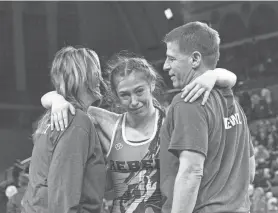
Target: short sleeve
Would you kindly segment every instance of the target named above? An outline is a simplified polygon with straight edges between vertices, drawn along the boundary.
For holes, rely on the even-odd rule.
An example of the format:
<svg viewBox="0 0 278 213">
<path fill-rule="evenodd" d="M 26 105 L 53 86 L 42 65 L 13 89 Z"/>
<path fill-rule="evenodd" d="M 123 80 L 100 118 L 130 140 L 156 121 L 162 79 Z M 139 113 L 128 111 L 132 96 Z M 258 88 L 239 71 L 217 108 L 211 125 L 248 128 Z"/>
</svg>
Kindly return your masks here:
<svg viewBox="0 0 278 213">
<path fill-rule="evenodd" d="M 181 151 L 186 150 L 193 151 L 201 153 L 206 157 L 208 148 L 208 124 L 203 106 L 197 103 L 192 103 L 178 102 L 173 109 L 173 130 L 169 147 L 169 151 L 176 155 L 177 151 Z"/>
</svg>

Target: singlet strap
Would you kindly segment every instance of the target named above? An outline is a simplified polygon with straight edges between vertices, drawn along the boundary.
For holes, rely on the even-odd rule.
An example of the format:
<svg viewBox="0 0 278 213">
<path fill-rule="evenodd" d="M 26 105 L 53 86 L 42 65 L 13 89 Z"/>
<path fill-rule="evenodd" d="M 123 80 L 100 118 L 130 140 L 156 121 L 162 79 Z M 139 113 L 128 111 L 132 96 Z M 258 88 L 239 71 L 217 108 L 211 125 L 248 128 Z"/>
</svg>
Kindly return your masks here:
<svg viewBox="0 0 278 213">
<path fill-rule="evenodd" d="M 123 115 L 120 115 L 116 122 L 113 132 L 110 144 L 109 150 L 106 156 L 108 158 L 109 155 L 112 149 L 116 133 L 120 122 L 123 118 Z"/>
</svg>

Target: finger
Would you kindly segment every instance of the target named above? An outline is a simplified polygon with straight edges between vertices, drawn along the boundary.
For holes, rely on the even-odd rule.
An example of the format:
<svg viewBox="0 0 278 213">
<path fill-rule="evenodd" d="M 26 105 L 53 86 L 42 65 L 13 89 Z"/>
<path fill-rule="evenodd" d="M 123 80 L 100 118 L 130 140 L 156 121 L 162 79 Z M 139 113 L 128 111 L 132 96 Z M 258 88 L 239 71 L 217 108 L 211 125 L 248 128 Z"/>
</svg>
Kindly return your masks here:
<svg viewBox="0 0 278 213">
<path fill-rule="evenodd" d="M 188 93 L 189 92 L 193 89 L 196 84 L 197 83 L 194 82 L 190 83 L 187 85 L 181 90 L 182 92 L 181 98 L 184 98 Z"/>
<path fill-rule="evenodd" d="M 58 117 L 56 113 L 53 113 L 54 125 L 57 131 L 61 131 L 60 130 L 58 122 Z"/>
<path fill-rule="evenodd" d="M 196 100 L 198 98 L 204 93 L 205 89 L 206 88 L 202 88 L 197 91 L 199 92 L 195 92 L 197 93 L 190 99 L 190 102 L 192 102 Z"/>
<path fill-rule="evenodd" d="M 196 81 L 194 81 L 190 83 L 185 86 L 181 91 L 185 91 L 183 90 L 188 89 L 190 90 L 193 89 L 196 84 Z"/>
<path fill-rule="evenodd" d="M 210 92 L 211 91 L 206 91 L 204 95 L 203 102 L 202 100 L 202 105 L 203 105 L 207 102 Z"/>
<path fill-rule="evenodd" d="M 51 113 L 51 123 L 50 121 L 51 127 L 51 131 L 53 131 L 54 127 L 54 122 L 53 113 Z"/>
<path fill-rule="evenodd" d="M 64 124 L 62 116 L 62 112 L 59 112 L 57 113 L 59 126 L 62 132 L 64 129 Z"/>
<path fill-rule="evenodd" d="M 200 85 L 196 85 L 189 93 L 185 98 L 184 101 L 186 102 L 190 100 L 198 91 L 200 89 Z"/>
<path fill-rule="evenodd" d="M 63 110 L 62 113 L 62 114 L 63 119 L 64 123 L 66 129 L 68 125 L 68 114 L 67 110 Z"/>
<path fill-rule="evenodd" d="M 75 115 L 75 109 L 73 105 L 71 104 L 69 105 L 70 111 L 72 114 L 73 115 Z"/>
</svg>

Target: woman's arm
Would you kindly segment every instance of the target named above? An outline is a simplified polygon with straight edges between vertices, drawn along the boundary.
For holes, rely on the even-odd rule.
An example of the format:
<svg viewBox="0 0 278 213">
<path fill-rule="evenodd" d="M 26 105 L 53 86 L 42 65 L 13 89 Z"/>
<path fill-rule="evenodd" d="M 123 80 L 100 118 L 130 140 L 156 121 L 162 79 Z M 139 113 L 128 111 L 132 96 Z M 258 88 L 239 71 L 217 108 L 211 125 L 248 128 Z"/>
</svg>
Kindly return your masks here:
<svg viewBox="0 0 278 213">
<path fill-rule="evenodd" d="M 48 109 L 51 108 L 51 112 L 53 119 L 53 124 L 51 124 L 56 126 L 57 131 L 62 130 L 68 125 L 68 111 L 69 109 L 72 114 L 75 114 L 75 109 L 72 104 L 65 100 L 63 96 L 59 95 L 56 91 L 52 91 L 47 93 L 41 98 L 41 102 L 43 106 L 43 107 Z M 117 120 L 120 115 L 101 108 L 95 107 L 90 106 L 88 109 L 88 115 L 91 116 L 91 119 L 94 123 L 99 125 L 101 129 L 103 129 L 106 134 L 107 132 L 107 135 L 112 135 L 110 133 L 114 126 Z"/>
<path fill-rule="evenodd" d="M 55 129 L 54 128 L 54 126 L 58 132 L 61 128 L 62 132 L 68 125 L 68 109 L 74 116 L 75 112 L 75 109 L 72 104 L 65 100 L 63 96 L 59 95 L 56 91 L 51 91 L 42 96 L 41 101 L 42 106 L 47 109 L 51 109 L 51 130 Z"/>
<path fill-rule="evenodd" d="M 222 88 L 232 88 L 236 83 L 237 78 L 235 74 L 225 69 L 219 68 L 214 69 L 216 70 L 209 70 L 205 72 L 201 75 L 199 76 L 183 88 L 181 97 L 184 98 L 185 103 L 186 102 L 188 101 L 192 102 L 194 101 L 200 96 L 204 93 L 204 96 L 202 104 L 204 104 L 207 100 L 211 91 L 215 85 Z"/>
<path fill-rule="evenodd" d="M 235 85 L 237 80 L 237 76 L 232 72 L 228 70 L 221 68 L 217 68 L 212 71 L 217 76 L 215 85 L 216 85 L 220 87 L 226 87 L 231 88 Z"/>
<path fill-rule="evenodd" d="M 96 127 L 96 129 L 102 145 L 104 153 L 107 154 L 109 150 L 113 132 L 116 123 L 120 115 L 101 108 L 89 106 L 87 113 Z M 42 105 L 46 108 L 51 108 L 51 125 L 53 130 L 54 125 L 58 132 L 61 128 L 62 131 L 67 127 L 68 123 L 68 109 L 73 114 L 75 114 L 75 109 L 72 104 L 67 101 L 60 95 L 56 91 L 52 91 L 45 94 L 41 99 Z"/>
<path fill-rule="evenodd" d="M 56 91 L 51 91 L 49 92 L 48 92 L 41 97 L 41 103 L 44 108 L 49 109 L 52 107 L 52 102 L 56 101 L 56 99 L 60 100 L 58 99 L 66 100 L 62 97 L 64 96 L 59 95 Z"/>
</svg>

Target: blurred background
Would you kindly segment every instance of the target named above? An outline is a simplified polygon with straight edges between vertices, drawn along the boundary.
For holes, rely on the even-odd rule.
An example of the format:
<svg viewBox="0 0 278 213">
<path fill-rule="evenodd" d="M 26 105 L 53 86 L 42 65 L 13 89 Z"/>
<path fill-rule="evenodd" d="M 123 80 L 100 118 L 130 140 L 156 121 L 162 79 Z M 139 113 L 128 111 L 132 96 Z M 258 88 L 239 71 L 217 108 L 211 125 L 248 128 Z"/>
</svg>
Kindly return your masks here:
<svg viewBox="0 0 278 213">
<path fill-rule="evenodd" d="M 28 166 L 33 144 L 31 139 L 31 135 L 38 117 L 44 110 L 40 105 L 40 97 L 51 89 L 49 77 L 50 65 L 56 51 L 65 45 L 82 46 L 94 49 L 100 55 L 101 63 L 105 68 L 105 63 L 113 54 L 123 50 L 128 50 L 143 56 L 152 63 L 164 79 L 165 83 L 165 93 L 158 99 L 166 103 L 171 102 L 171 80 L 163 73 L 162 68 L 165 58 L 165 47 L 162 41 L 165 34 L 174 28 L 190 21 L 202 21 L 219 31 L 221 42 L 220 60 L 218 66 L 232 71 L 238 76 L 238 82 L 234 89 L 235 94 L 245 111 L 250 126 L 255 152 L 257 166 L 255 182 L 250 187 L 250 197 L 252 201 L 252 212 L 278 212 L 278 119 L 277 115 L 278 107 L 278 2 L 250 1 L 242 2 L 236 1 L 214 2 L 210 1 L 202 2 L 198 1 L 152 2 L 32 2 L 0 1 L 0 8 L 0 213 L 4 213 L 9 199 L 20 200 L 21 193 L 28 181 Z M 108 211 L 110 202 L 104 202 L 104 211 Z M 113 110 L 107 101 L 103 107 L 109 108 Z M 110 199 L 109 194 L 106 199 Z M 18 198 L 14 199 L 17 194 Z"/>
</svg>

